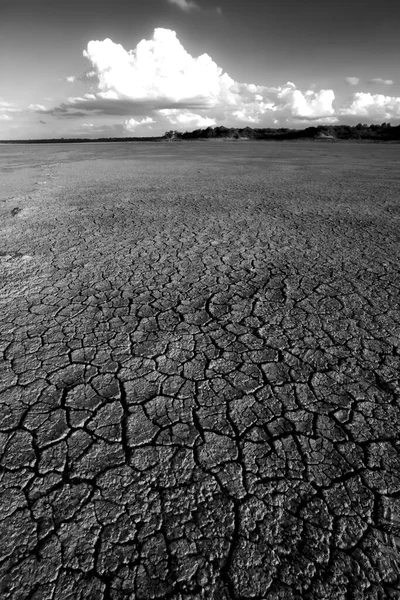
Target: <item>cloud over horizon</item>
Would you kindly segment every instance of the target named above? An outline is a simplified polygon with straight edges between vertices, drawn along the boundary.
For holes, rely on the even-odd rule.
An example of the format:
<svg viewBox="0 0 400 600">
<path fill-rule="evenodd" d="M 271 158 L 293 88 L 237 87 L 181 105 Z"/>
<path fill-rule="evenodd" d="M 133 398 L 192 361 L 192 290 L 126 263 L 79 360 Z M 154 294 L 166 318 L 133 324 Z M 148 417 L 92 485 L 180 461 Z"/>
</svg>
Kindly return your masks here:
<svg viewBox="0 0 400 600">
<path fill-rule="evenodd" d="M 379 120 L 383 119 L 400 118 L 400 97 L 387 96 L 380 94 L 373 94 L 361 92 L 355 94 L 351 105 L 347 108 L 339 110 L 341 115 L 353 115 L 359 117 L 367 117 L 371 119 Z"/>
<path fill-rule="evenodd" d="M 293 83 L 288 83 L 286 88 L 282 89 L 281 96 L 288 99 L 288 103 L 292 116 L 304 120 L 313 120 L 325 118 L 331 118 L 335 115 L 335 111 L 333 104 L 335 97 L 333 90 L 329 89 L 317 92 L 309 90 L 304 93 L 297 89 Z"/>
<path fill-rule="evenodd" d="M 129 132 L 133 132 L 138 126 L 143 125 L 148 125 L 156 122 L 150 117 L 145 117 L 144 119 L 138 120 L 132 118 L 124 122 L 124 126 L 125 130 Z"/>
<path fill-rule="evenodd" d="M 303 123 L 336 123 L 343 117 L 382 116 L 386 119 L 399 116 L 398 108 L 399 98 L 361 93 L 354 94 L 343 106 L 339 107 L 333 89 L 301 90 L 292 82 L 277 86 L 268 86 L 237 82 L 227 73 L 206 53 L 196 57 L 192 56 L 181 44 L 175 31 L 163 28 L 155 28 L 151 39 L 142 39 L 131 51 L 109 39 L 90 41 L 83 53 L 90 63 L 90 78 L 86 77 L 87 85 L 91 85 L 92 92 L 69 98 L 58 106 L 48 109 L 40 105 L 31 105 L 29 109 L 67 119 L 107 116 L 124 117 L 120 124 L 125 131 L 144 130 L 153 124 L 158 127 L 195 128 L 224 124 L 231 126 L 277 126 L 292 126 Z M 346 77 L 348 85 L 358 85 L 359 79 L 355 77 Z M 390 80 L 381 80 L 388 85 Z"/>
<path fill-rule="evenodd" d="M 198 128 L 214 126 L 217 124 L 215 119 L 205 116 L 200 115 L 192 112 L 188 110 L 172 109 L 163 109 L 159 111 L 161 115 L 166 117 L 166 118 L 172 125 L 184 127 L 189 127 Z"/>
<path fill-rule="evenodd" d="M 91 70 L 97 83 L 97 92 L 70 98 L 59 106 L 48 111 L 56 116 L 68 118 L 96 113 L 110 115 L 129 116 L 132 120 L 125 121 L 130 128 L 148 124 L 144 119 L 138 121 L 137 117 L 159 118 L 163 123 L 183 127 L 198 127 L 215 125 L 217 121 L 241 124 L 245 122 L 259 125 L 269 115 L 274 114 L 274 119 L 317 120 L 326 117 L 333 117 L 334 111 L 332 103 L 335 97 L 333 90 L 301 91 L 291 82 L 277 88 L 237 82 L 219 67 L 207 53 L 194 57 L 186 51 L 173 30 L 156 28 L 150 40 L 142 39 L 133 50 L 128 50 L 110 39 L 90 41 L 82 54 L 91 62 Z"/>
</svg>

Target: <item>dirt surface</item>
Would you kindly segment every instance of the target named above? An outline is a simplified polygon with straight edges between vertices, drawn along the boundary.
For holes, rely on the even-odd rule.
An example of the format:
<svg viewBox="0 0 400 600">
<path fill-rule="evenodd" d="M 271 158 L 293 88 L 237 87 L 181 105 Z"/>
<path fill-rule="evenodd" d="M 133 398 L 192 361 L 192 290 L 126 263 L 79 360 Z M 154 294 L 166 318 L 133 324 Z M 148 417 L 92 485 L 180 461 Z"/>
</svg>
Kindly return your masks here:
<svg viewBox="0 0 400 600">
<path fill-rule="evenodd" d="M 109 144 L 0 147 L 1 393 L 0 599 L 5 600 L 150 600 L 400 599 L 400 310 L 400 197 L 399 146 L 350 144 L 222 142 L 170 144 Z"/>
</svg>

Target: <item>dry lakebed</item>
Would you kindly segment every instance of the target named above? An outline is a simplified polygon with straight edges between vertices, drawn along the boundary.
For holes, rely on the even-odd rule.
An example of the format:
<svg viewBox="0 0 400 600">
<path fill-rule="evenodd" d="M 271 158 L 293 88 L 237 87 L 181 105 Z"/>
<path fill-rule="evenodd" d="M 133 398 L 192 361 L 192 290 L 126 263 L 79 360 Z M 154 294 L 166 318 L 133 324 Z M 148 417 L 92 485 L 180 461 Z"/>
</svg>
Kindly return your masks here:
<svg viewBox="0 0 400 600">
<path fill-rule="evenodd" d="M 0 600 L 154 600 L 400 599 L 400 146 L 382 143 L 224 142 L 0 145 Z"/>
</svg>

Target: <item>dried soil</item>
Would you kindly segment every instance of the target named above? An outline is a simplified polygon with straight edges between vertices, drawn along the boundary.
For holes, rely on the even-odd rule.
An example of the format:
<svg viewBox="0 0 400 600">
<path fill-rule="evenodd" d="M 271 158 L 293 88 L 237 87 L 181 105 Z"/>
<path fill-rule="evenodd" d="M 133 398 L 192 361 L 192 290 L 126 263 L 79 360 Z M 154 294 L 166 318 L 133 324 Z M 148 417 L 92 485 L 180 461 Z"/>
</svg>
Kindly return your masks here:
<svg viewBox="0 0 400 600">
<path fill-rule="evenodd" d="M 1 561 L 0 594 L 3 600 L 118 600 L 378 599 L 400 597 L 400 414 L 399 391 L 400 353 L 399 269 L 400 259 L 400 183 L 398 146 L 350 144 L 224 142 L 168 144 L 111 144 L 0 147 L 1 319 L 0 344 L 3 360 L 0 366 Z"/>
</svg>

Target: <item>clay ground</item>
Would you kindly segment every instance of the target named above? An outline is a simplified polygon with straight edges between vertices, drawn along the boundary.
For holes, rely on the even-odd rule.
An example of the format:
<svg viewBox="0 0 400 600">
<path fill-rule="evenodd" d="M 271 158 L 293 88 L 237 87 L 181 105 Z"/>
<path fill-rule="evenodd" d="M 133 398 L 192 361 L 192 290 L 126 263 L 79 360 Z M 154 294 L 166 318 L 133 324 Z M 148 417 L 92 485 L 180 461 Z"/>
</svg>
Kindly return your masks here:
<svg viewBox="0 0 400 600">
<path fill-rule="evenodd" d="M 200 143 L 0 146 L 1 376 L 1 489 L 1 600 L 150 600 L 400 599 L 400 305 L 400 146 L 361 143 Z"/>
</svg>

